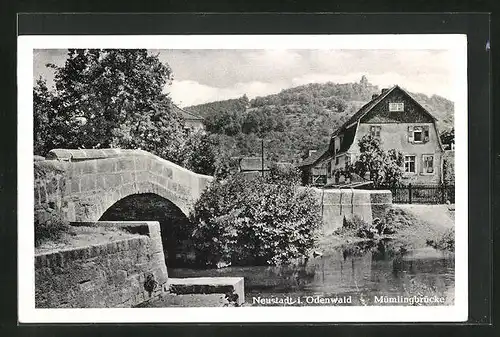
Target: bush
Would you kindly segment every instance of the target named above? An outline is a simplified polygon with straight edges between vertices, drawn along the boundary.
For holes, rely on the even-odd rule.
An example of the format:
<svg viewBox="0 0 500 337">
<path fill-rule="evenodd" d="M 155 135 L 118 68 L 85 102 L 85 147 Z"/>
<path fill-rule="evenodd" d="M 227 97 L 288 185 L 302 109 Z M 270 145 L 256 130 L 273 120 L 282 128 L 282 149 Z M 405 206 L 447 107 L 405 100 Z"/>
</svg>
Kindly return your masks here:
<svg viewBox="0 0 500 337">
<path fill-rule="evenodd" d="M 62 219 L 57 211 L 51 208 L 44 208 L 46 209 L 36 210 L 35 213 L 35 221 L 34 225 L 35 233 L 35 246 L 38 246 L 42 243 L 48 241 L 56 241 L 60 240 L 64 233 L 68 232 L 70 227 L 69 222 Z"/>
<path fill-rule="evenodd" d="M 455 247 L 455 232 L 454 228 L 451 228 L 446 231 L 443 235 L 435 240 L 428 240 L 427 243 L 430 247 L 431 246 L 436 249 L 450 251 L 450 252 L 454 252 Z"/>
<path fill-rule="evenodd" d="M 196 203 L 191 217 L 193 229 L 192 237 L 198 263 L 205 265 L 215 265 L 221 261 L 238 265 L 256 265 L 285 263 L 308 254 L 315 241 L 315 234 L 321 223 L 320 206 L 316 197 L 308 190 L 300 190 L 290 185 L 270 185 L 260 178 L 247 180 L 236 175 L 224 181 L 216 181 L 205 191 Z"/>
<path fill-rule="evenodd" d="M 291 164 L 285 163 L 271 163 L 269 170 L 269 174 L 267 178 L 268 182 L 274 184 L 284 184 L 299 185 L 301 180 L 301 172 L 295 167 Z"/>
<path fill-rule="evenodd" d="M 341 235 L 348 235 L 355 236 L 361 238 L 366 238 L 371 239 L 378 235 L 388 235 L 393 234 L 397 231 L 392 225 L 388 225 L 385 221 L 375 218 L 371 224 L 356 215 L 350 218 L 343 217 L 343 226 L 334 234 Z"/>
</svg>

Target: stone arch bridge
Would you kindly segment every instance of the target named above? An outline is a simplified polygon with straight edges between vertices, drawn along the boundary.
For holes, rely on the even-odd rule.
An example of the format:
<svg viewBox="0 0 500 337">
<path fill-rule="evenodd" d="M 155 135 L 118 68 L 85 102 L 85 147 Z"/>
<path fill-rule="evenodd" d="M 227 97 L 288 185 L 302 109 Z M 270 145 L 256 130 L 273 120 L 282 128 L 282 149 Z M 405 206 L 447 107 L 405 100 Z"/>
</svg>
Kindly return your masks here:
<svg viewBox="0 0 500 337">
<path fill-rule="evenodd" d="M 45 216 L 47 208 L 55 210 L 66 220 L 72 222 L 97 222 L 108 208 L 129 195 L 149 193 L 159 195 L 174 204 L 184 215 L 188 216 L 194 204 L 214 177 L 195 173 L 143 150 L 103 149 L 77 150 L 55 149 L 48 153 L 46 160 L 34 161 L 35 179 L 35 217 Z M 382 217 L 385 211 L 392 203 L 391 191 L 341 190 L 331 190 L 313 189 L 322 205 L 323 230 L 329 233 L 342 225 L 345 218 L 357 216 L 370 223 L 374 217 Z"/>
<path fill-rule="evenodd" d="M 64 219 L 73 222 L 93 222 L 99 220 L 106 210 L 118 201 L 130 195 L 146 193 L 154 193 L 170 201 L 175 205 L 187 216 L 201 193 L 213 179 L 212 177 L 195 173 L 143 150 L 103 149 L 75 150 L 61 149 L 54 149 L 49 152 L 45 160 L 34 161 L 35 183 L 35 217 L 37 210 L 51 208 L 62 214 Z"/>
</svg>

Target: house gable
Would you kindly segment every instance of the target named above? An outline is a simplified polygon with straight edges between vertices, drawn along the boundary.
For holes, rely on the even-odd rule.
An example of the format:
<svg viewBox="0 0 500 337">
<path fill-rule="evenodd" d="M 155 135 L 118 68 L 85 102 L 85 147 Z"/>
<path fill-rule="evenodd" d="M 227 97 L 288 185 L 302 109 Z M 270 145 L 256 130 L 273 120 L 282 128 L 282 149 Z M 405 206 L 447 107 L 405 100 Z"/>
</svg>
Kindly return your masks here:
<svg viewBox="0 0 500 337">
<path fill-rule="evenodd" d="M 373 124 L 380 123 L 434 123 L 435 120 L 432 115 L 407 93 L 403 90 L 396 86 L 390 93 L 374 106 L 360 119 L 360 123 L 369 123 Z M 389 106 L 390 103 L 403 103 L 404 105 L 403 111 L 390 111 Z"/>
</svg>

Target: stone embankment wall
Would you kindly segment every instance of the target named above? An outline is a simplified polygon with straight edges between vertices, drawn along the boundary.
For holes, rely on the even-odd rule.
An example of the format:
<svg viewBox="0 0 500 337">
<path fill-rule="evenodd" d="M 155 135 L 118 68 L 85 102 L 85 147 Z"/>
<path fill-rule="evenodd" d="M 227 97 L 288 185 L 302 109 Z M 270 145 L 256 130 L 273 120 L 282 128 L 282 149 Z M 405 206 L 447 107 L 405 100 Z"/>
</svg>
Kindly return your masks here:
<svg viewBox="0 0 500 337">
<path fill-rule="evenodd" d="M 39 308 L 70 308 L 131 307 L 159 297 L 167 290 L 168 277 L 163 250 L 159 222 L 114 222 L 76 223 L 72 225 L 99 226 L 118 226 L 127 231 L 137 234 L 137 237 L 116 241 L 110 243 L 56 251 L 35 255 L 35 305 Z"/>
<path fill-rule="evenodd" d="M 385 212 L 392 203 L 392 195 L 390 191 L 367 190 L 345 189 L 322 189 L 312 188 L 321 202 L 323 222 L 323 233 L 328 234 L 339 228 L 343 225 L 344 218 L 349 219 L 356 216 L 371 224 L 374 218 L 383 218 Z"/>
</svg>

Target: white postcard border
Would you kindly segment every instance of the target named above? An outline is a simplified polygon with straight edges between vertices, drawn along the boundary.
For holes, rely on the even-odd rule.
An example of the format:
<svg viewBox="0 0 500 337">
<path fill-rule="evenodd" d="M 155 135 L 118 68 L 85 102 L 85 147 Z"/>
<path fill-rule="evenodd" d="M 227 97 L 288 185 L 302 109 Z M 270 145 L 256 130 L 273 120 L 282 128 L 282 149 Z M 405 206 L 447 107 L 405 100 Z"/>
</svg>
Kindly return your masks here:
<svg viewBox="0 0 500 337">
<path fill-rule="evenodd" d="M 99 36 L 18 36 L 18 251 L 18 318 L 21 323 L 87 323 L 204 322 L 431 322 L 466 321 L 468 317 L 468 185 L 467 136 L 467 39 L 465 35 L 451 34 L 395 35 L 203 35 Z M 157 308 L 45 309 L 35 308 L 33 205 L 34 205 L 33 134 L 33 49 L 62 49 L 66 48 L 137 48 L 160 49 L 412 49 L 443 49 L 452 50 L 455 56 L 453 60 L 455 72 L 454 87 L 456 147 L 455 152 L 456 182 L 455 213 L 456 244 L 455 255 L 455 306 L 416 306 L 412 307 L 392 306 L 343 307 L 339 306 L 303 307 L 251 307 L 229 308 Z"/>
</svg>

